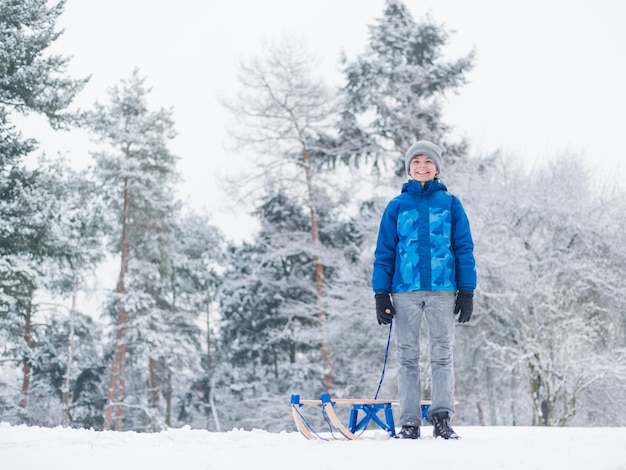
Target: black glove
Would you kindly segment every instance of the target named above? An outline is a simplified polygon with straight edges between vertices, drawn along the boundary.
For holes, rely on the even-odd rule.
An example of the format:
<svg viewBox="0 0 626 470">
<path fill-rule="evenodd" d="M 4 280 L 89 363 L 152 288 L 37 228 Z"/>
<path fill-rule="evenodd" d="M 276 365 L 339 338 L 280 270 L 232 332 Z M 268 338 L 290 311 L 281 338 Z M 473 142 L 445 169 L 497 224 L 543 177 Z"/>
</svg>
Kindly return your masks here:
<svg viewBox="0 0 626 470">
<path fill-rule="evenodd" d="M 458 321 L 460 323 L 465 323 L 469 321 L 471 316 L 473 312 L 473 292 L 465 291 L 457 293 L 457 297 L 454 311 L 455 315 L 460 313 Z"/>
<path fill-rule="evenodd" d="M 376 310 L 377 318 L 379 325 L 391 323 L 394 315 L 395 315 L 395 310 L 391 301 L 390 295 L 386 293 L 376 293 L 375 296 L 376 306 Z"/>
</svg>

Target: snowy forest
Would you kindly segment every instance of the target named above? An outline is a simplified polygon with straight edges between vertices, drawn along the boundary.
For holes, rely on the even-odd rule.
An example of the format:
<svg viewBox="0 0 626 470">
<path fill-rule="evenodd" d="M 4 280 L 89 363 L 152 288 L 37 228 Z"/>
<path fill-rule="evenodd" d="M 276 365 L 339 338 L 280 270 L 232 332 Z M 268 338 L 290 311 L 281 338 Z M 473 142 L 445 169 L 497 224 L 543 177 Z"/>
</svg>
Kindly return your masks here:
<svg viewBox="0 0 626 470">
<path fill-rule="evenodd" d="M 259 223 L 251 241 L 228 241 L 208 215 L 192 209 L 175 196 L 181 180 L 170 145 L 177 132 L 172 110 L 151 108 L 149 80 L 138 70 L 120 82 L 88 110 L 71 106 L 89 78 L 67 76 L 68 57 L 49 53 L 65 2 L 0 0 L 0 422 L 19 424 L 148 432 L 184 426 L 215 431 L 260 428 L 270 431 L 293 430 L 288 400 L 293 392 L 312 399 L 327 391 L 336 397 L 373 398 L 387 365 L 379 397 L 396 398 L 393 340 L 387 364 L 384 360 L 390 331 L 377 323 L 370 275 L 378 225 L 386 203 L 398 193 L 405 178 L 403 154 L 416 139 L 429 139 L 444 148 L 443 182 L 461 199 L 471 223 L 479 278 L 471 322 L 456 326 L 455 352 L 457 423 L 470 425 L 625 426 L 626 397 L 626 306 L 623 277 L 626 270 L 625 195 L 607 173 L 605 186 L 593 182 L 583 155 L 563 154 L 539 170 L 530 171 L 504 154 L 470 155 L 468 141 L 455 138 L 442 117 L 444 101 L 464 85 L 475 61 L 474 52 L 452 59 L 442 53 L 451 33 L 429 16 L 416 20 L 401 0 L 387 0 L 379 18 L 372 19 L 365 48 L 354 60 L 341 60 L 342 86 L 332 86 L 316 75 L 314 61 L 297 41 L 276 41 L 259 56 L 242 62 L 238 93 L 222 100 L 233 117 L 231 129 L 233 148 L 253 153 L 255 163 L 233 187 L 232 198 Z M 26 114 L 43 115 L 54 129 L 86 129 L 98 146 L 87 171 L 76 172 L 63 158 L 49 158 L 35 136 L 23 135 L 12 118 Z M 115 266 L 117 280 L 96 310 L 85 310 L 79 299 L 88 294 L 103 262 Z M 424 396 L 429 397 L 428 341 L 423 341 L 422 365 Z"/>
</svg>

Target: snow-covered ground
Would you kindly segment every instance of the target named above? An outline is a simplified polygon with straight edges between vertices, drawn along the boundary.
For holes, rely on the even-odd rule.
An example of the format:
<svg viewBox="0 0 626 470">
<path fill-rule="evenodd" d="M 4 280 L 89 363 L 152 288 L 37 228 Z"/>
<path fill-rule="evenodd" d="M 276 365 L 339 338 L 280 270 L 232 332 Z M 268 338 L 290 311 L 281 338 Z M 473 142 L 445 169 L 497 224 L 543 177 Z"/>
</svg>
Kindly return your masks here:
<svg viewBox="0 0 626 470">
<path fill-rule="evenodd" d="M 564 469 L 573 470 L 626 469 L 626 428 L 454 427 L 463 439 L 456 441 L 436 440 L 430 435 L 432 428 L 424 425 L 422 438 L 417 441 L 389 439 L 381 430 L 367 430 L 362 441 L 310 441 L 291 429 L 281 433 L 271 433 L 261 430 L 235 430 L 220 433 L 183 428 L 154 433 L 119 432 L 14 426 L 0 423 L 0 469 L 5 470 L 122 470 L 126 469 L 173 470 L 214 470 L 295 469 L 299 470 L 376 469 L 390 468 L 467 470 L 518 469 Z"/>
</svg>

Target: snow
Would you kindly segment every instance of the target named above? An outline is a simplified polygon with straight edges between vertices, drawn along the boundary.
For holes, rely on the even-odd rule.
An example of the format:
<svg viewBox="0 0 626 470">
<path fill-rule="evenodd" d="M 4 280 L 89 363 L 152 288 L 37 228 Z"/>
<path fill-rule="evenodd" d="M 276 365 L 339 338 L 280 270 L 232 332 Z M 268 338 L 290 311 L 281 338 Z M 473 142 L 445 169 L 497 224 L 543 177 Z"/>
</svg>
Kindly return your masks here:
<svg viewBox="0 0 626 470">
<path fill-rule="evenodd" d="M 473 427 L 453 426 L 463 439 L 456 441 L 446 441 L 431 437 L 432 427 L 422 427 L 422 438 L 417 441 L 389 439 L 387 434 L 377 428 L 368 430 L 363 436 L 367 438 L 359 441 L 308 440 L 294 430 L 272 433 L 261 430 L 216 432 L 186 428 L 172 429 L 157 433 L 123 432 L 17 426 L 1 423 L 0 428 L 0 461 L 3 470 L 97 470 L 122 469 L 179 470 L 251 470 L 257 468 L 312 470 L 339 469 L 380 469 L 407 464 L 411 468 L 438 468 L 472 470 L 513 469 L 626 469 L 626 428 Z"/>
</svg>

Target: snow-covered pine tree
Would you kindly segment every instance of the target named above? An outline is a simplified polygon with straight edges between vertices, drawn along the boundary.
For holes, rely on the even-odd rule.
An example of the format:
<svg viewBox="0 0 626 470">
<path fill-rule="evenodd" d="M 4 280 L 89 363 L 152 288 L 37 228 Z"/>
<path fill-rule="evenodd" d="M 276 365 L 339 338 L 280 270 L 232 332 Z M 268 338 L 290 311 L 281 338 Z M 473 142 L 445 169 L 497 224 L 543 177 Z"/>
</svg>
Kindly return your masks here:
<svg viewBox="0 0 626 470">
<path fill-rule="evenodd" d="M 325 330 L 320 330 L 314 307 L 316 299 L 315 278 L 312 268 L 314 258 L 310 248 L 310 220 L 304 206 L 285 193 L 269 191 L 267 199 L 255 213 L 260 223 L 260 230 L 251 242 L 232 247 L 229 265 L 221 291 L 220 356 L 226 361 L 217 366 L 220 371 L 218 388 L 227 390 L 230 395 L 219 394 L 222 399 L 230 398 L 229 414 L 222 419 L 232 425 L 279 430 L 289 425 L 290 417 L 284 413 L 284 399 L 291 393 L 300 393 L 306 396 L 318 396 L 324 389 L 320 379 L 323 371 L 319 355 L 319 343 L 324 337 L 333 355 L 333 364 L 342 360 L 334 354 L 344 351 L 336 342 L 346 341 L 335 328 L 353 313 L 342 310 L 334 297 L 329 297 L 327 307 L 328 322 Z M 320 240 L 323 245 L 324 275 L 328 286 L 334 286 L 342 266 L 353 262 L 355 241 L 353 230 L 326 204 L 319 204 Z M 342 372 L 334 383 L 337 391 L 345 390 L 346 374 Z M 249 411 L 255 407 L 263 407 L 262 416 Z"/>
<path fill-rule="evenodd" d="M 218 302 L 217 296 L 222 280 L 222 276 L 225 245 L 223 234 L 211 224 L 208 216 L 191 211 L 182 216 L 176 227 L 174 273 L 172 284 L 172 303 L 177 311 L 183 312 L 196 323 L 202 325 L 202 330 L 194 367 L 188 367 L 183 373 L 179 373 L 173 388 L 164 394 L 167 406 L 166 423 L 176 423 L 220 431 L 220 415 L 215 406 L 214 392 L 215 370 L 225 360 L 216 353 L 216 337 L 218 330 L 217 306 Z"/>
<path fill-rule="evenodd" d="M 68 119 L 64 112 L 86 80 L 74 80 L 65 76 L 68 59 L 58 55 L 50 55 L 45 52 L 61 33 L 55 31 L 56 22 L 64 7 L 63 0 L 52 7 L 44 0 L 30 0 L 19 2 L 1 0 L 0 5 L 0 99 L 0 218 L 3 222 L 0 231 L 0 319 L 12 326 L 29 323 L 10 321 L 11 315 L 27 319 L 32 312 L 33 268 L 28 262 L 37 244 L 38 230 L 28 225 L 36 214 L 37 207 L 26 203 L 22 199 L 33 183 L 31 174 L 23 167 L 22 160 L 36 148 L 36 141 L 24 138 L 11 123 L 11 113 L 36 113 L 45 116 L 53 127 L 61 127 Z M 20 335 L 30 342 L 27 325 Z M 9 339 L 15 339 L 10 332 Z"/>
<path fill-rule="evenodd" d="M 148 344 L 130 344 L 130 340 L 144 334 L 149 335 L 150 330 L 140 331 L 142 318 L 153 314 L 149 327 L 157 329 L 162 328 L 170 306 L 160 303 L 162 279 L 170 275 L 172 263 L 171 254 L 173 222 L 178 206 L 175 197 L 174 184 L 179 179 L 175 167 L 177 159 L 167 146 L 175 134 L 171 110 L 163 109 L 152 111 L 148 109 L 147 98 L 149 91 L 138 71 L 134 70 L 131 77 L 110 90 L 110 103 L 106 105 L 96 103 L 93 111 L 85 114 L 84 121 L 101 145 L 101 150 L 95 153 L 96 174 L 101 182 L 109 209 L 117 218 L 116 234 L 111 243 L 111 252 L 120 256 L 119 276 L 113 299 L 116 312 L 114 350 L 111 366 L 104 425 L 104 429 L 122 429 L 124 418 L 124 402 L 129 378 L 126 373 L 128 348 L 146 348 Z M 147 403 L 135 403 L 136 407 L 148 413 L 150 408 L 142 408 Z M 148 370 L 148 362 L 140 365 Z"/>
<path fill-rule="evenodd" d="M 75 310 L 71 312 L 61 304 L 48 305 L 40 303 L 38 313 L 39 319 L 33 329 L 33 344 L 30 355 L 30 369 L 31 381 L 28 393 L 28 424 L 33 425 L 56 427 L 61 423 L 75 427 L 101 427 L 103 405 L 101 391 L 101 374 L 93 374 L 94 371 L 103 371 L 100 347 L 102 338 L 100 325 L 92 317 Z M 93 385 L 96 385 L 97 394 L 93 394 Z M 67 352 L 71 346 L 71 357 Z"/>
<path fill-rule="evenodd" d="M 231 411 L 222 421 L 247 427 L 259 426 L 257 414 L 249 412 L 251 408 L 262 407 L 264 426 L 273 429 L 285 424 L 284 399 L 294 389 L 319 389 L 321 385 L 322 368 L 319 355 L 320 334 L 316 317 L 316 295 L 312 255 L 310 251 L 310 224 L 305 210 L 284 193 L 280 192 L 267 200 L 257 211 L 261 227 L 253 242 L 231 247 L 228 266 L 220 295 L 220 356 L 226 361 L 217 366 L 220 371 L 218 387 L 227 387 Z"/>
<path fill-rule="evenodd" d="M 427 16 L 423 21 L 416 22 L 406 5 L 401 0 L 386 0 L 382 16 L 369 26 L 369 39 L 364 51 L 352 60 L 344 57 L 343 64 L 346 83 L 344 89 L 345 107 L 341 124 L 342 147 L 351 148 L 357 153 L 365 150 L 374 157 L 374 166 L 393 167 L 404 179 L 404 163 L 400 158 L 413 142 L 420 139 L 433 140 L 445 149 L 447 166 L 453 159 L 465 153 L 465 142 L 451 143 L 449 136 L 450 127 L 442 121 L 443 98 L 466 83 L 466 74 L 472 69 L 473 53 L 452 61 L 445 59 L 444 52 L 450 33 Z"/>
<path fill-rule="evenodd" d="M 5 170 L 5 165 L 18 163 L 23 156 L 31 151 L 35 143 L 33 140 L 25 140 L 10 124 L 10 113 L 15 112 L 26 114 L 31 112 L 44 115 L 55 129 L 67 125 L 70 114 L 65 112 L 77 93 L 82 89 L 87 79 L 77 80 L 66 76 L 66 68 L 70 58 L 51 54 L 47 51 L 62 33 L 56 30 L 56 23 L 65 6 L 65 0 L 61 0 L 51 6 L 47 0 L 26 0 L 18 2 L 10 0 L 0 0 L 0 31 L 2 38 L 0 49 L 0 129 L 2 156 L 1 168 Z"/>
<path fill-rule="evenodd" d="M 38 380 L 45 382 L 47 378 L 33 374 L 33 365 L 37 363 L 39 370 L 45 369 L 47 355 L 40 352 L 39 345 L 50 331 L 42 329 L 49 328 L 44 309 L 50 309 L 44 304 L 53 295 L 75 300 L 78 291 L 85 288 L 85 277 L 94 269 L 102 254 L 101 246 L 106 227 L 97 198 L 89 181 L 65 167 L 62 162 L 50 162 L 42 158 L 36 170 L 29 173 L 29 185 L 15 192 L 21 213 L 18 224 L 12 227 L 13 232 L 28 234 L 28 238 L 20 241 L 25 248 L 20 252 L 5 256 L 4 260 L 12 270 L 11 289 L 16 310 L 6 316 L 14 326 L 23 323 L 17 320 L 23 313 L 24 327 L 23 333 L 10 339 L 6 344 L 21 344 L 21 338 L 25 339 L 24 349 L 20 355 L 24 358 L 21 406 L 28 417 L 30 412 L 27 408 L 30 384 Z M 71 332 L 67 336 L 64 354 L 70 357 L 67 362 L 67 392 L 63 397 L 66 404 L 64 415 L 68 417 L 72 336 Z M 70 319 L 76 312 L 75 301 L 67 315 Z M 39 418 L 58 425 L 53 417 Z M 35 314 L 40 318 L 34 322 Z M 19 241 L 17 236 L 13 242 Z M 48 382 L 48 386 L 56 386 Z"/>
<path fill-rule="evenodd" d="M 89 282 L 105 255 L 104 244 L 105 237 L 109 234 L 111 225 L 107 219 L 103 201 L 93 180 L 91 169 L 78 172 L 70 169 L 62 159 L 50 162 L 40 158 L 38 188 L 45 191 L 47 201 L 55 201 L 49 215 L 54 222 L 51 226 L 50 238 L 55 241 L 56 248 L 53 256 L 40 266 L 46 270 L 41 283 L 47 295 L 64 304 L 69 303 L 66 313 L 69 327 L 65 354 L 66 360 L 62 399 L 62 408 L 61 425 L 70 425 L 70 418 L 72 379 L 75 375 L 73 355 L 76 344 L 73 330 L 74 318 L 79 312 L 78 298 L 80 294 L 90 294 Z M 92 315 L 96 312 L 82 312 Z"/>
</svg>

